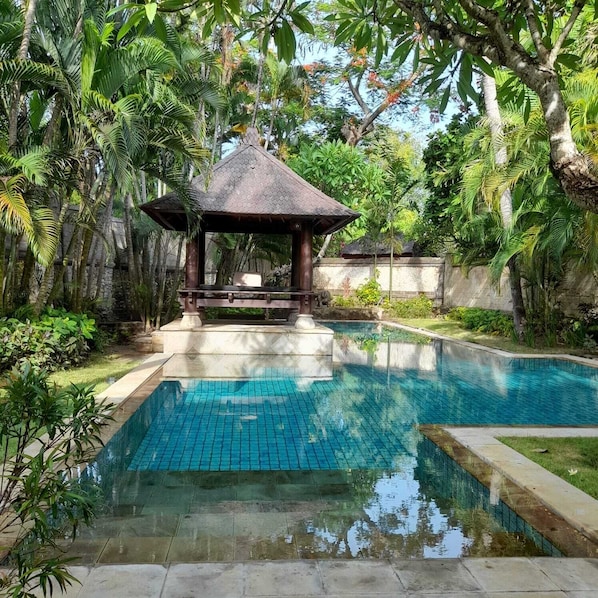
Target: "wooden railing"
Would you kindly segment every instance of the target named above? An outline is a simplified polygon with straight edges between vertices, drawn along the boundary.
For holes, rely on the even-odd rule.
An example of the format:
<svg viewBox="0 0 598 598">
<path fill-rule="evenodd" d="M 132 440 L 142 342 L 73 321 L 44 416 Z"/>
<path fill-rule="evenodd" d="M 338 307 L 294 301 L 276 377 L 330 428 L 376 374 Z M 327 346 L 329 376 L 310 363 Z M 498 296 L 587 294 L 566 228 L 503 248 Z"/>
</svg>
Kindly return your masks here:
<svg viewBox="0 0 598 598">
<path fill-rule="evenodd" d="M 201 285 L 197 288 L 180 289 L 179 293 L 186 311 L 208 307 L 246 307 L 267 309 L 272 308 L 283 308 L 296 309 L 306 313 L 311 313 L 311 303 L 315 293 L 311 291 L 306 291 L 291 287 L 287 288 L 271 287 L 254 287 L 226 285 L 222 286 L 212 285 Z"/>
</svg>

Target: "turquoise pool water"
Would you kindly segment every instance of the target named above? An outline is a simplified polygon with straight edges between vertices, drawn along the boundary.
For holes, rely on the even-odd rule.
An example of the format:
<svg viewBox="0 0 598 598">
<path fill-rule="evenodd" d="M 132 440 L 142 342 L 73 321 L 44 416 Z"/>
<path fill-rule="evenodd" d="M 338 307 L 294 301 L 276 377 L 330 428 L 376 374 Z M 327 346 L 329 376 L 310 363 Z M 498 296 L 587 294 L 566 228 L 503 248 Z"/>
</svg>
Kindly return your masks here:
<svg viewBox="0 0 598 598">
<path fill-rule="evenodd" d="M 245 558 L 342 558 L 410 556 L 445 557 L 476 555 L 562 554 L 505 505 L 490 498 L 489 491 L 416 430 L 422 424 L 598 425 L 598 370 L 557 360 L 503 359 L 493 354 L 372 325 L 332 324 L 336 331 L 334 367 L 328 379 L 294 378 L 283 375 L 231 380 L 164 381 L 107 445 L 85 475 L 101 487 L 106 497 L 103 516 L 85 540 L 93 545 L 91 561 L 125 563 L 122 546 L 128 541 L 139 547 L 139 537 L 155 538 L 151 547 L 165 546 L 158 560 L 241 560 Z"/>
</svg>

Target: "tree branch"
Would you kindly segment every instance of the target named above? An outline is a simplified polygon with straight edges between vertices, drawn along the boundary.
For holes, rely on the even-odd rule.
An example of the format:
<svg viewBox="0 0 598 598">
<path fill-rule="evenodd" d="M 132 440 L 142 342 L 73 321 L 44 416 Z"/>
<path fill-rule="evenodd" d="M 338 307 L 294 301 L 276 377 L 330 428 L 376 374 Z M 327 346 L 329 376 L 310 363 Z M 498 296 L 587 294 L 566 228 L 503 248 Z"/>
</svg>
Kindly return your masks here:
<svg viewBox="0 0 598 598">
<path fill-rule="evenodd" d="M 582 10 L 586 3 L 586 0 L 576 0 L 573 6 L 570 17 L 561 32 L 548 56 L 548 63 L 552 68 L 556 60 L 564 42 L 565 42 Z"/>
<path fill-rule="evenodd" d="M 451 41 L 458 47 L 478 56 L 486 56 L 498 64 L 502 64 L 497 49 L 484 37 L 474 35 L 466 32 L 450 19 L 446 13 L 439 13 L 435 21 L 428 15 L 420 3 L 413 0 L 393 0 L 396 6 L 406 14 L 412 17 L 420 26 L 424 34 L 435 40 Z"/>
<path fill-rule="evenodd" d="M 472 0 L 457 0 L 463 9 L 472 17 L 479 22 L 487 26 L 490 32 L 492 38 L 506 56 L 511 50 L 516 50 L 518 54 L 523 53 L 528 56 L 523 47 L 516 44 L 507 33 L 504 28 L 499 15 L 496 11 L 484 8 Z"/>
<path fill-rule="evenodd" d="M 529 55 L 522 46 L 509 37 L 504 28 L 497 13 L 484 8 L 470 0 L 457 0 L 466 12 L 474 19 L 488 28 L 488 33 L 484 35 L 475 35 L 468 32 L 458 24 L 452 21 L 446 11 L 437 14 L 435 20 L 425 10 L 423 4 L 414 0 L 394 0 L 395 5 L 418 22 L 425 34 L 435 40 L 449 41 L 457 47 L 473 55 L 490 59 L 494 64 L 508 67 L 520 76 L 524 70 L 528 70 L 530 66 L 534 66 L 535 59 Z"/>
<path fill-rule="evenodd" d="M 548 51 L 545 46 L 542 39 L 542 35 L 538 26 L 533 0 L 522 0 L 523 4 L 524 13 L 528 26 L 532 40 L 538 54 L 538 56 L 542 62 L 546 62 L 548 55 Z"/>
<path fill-rule="evenodd" d="M 365 102 L 359 91 L 358 87 L 354 85 L 350 77 L 347 77 L 347 82 L 351 93 L 364 113 L 368 115 L 371 111 L 369 107 Z"/>
</svg>

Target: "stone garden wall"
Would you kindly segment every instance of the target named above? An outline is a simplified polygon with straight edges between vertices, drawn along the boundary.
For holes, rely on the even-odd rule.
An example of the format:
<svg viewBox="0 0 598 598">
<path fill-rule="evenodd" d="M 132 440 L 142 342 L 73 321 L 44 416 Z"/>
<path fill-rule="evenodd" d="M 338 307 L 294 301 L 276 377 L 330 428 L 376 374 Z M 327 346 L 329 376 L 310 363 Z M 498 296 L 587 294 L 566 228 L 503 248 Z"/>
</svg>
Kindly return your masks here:
<svg viewBox="0 0 598 598">
<path fill-rule="evenodd" d="M 450 308 L 460 306 L 475 307 L 511 311 L 511 302 L 508 275 L 504 273 L 498 286 L 491 284 L 488 269 L 484 266 L 474 267 L 467 271 L 461 267 L 452 265 L 449 258 L 412 258 L 404 257 L 393 260 L 392 277 L 392 297 L 398 299 L 405 299 L 423 294 L 432 299 L 436 307 Z M 378 259 L 376 263 L 368 259 L 347 259 L 325 258 L 314 267 L 314 289 L 327 290 L 333 295 L 346 296 L 378 273 L 377 278 L 384 294 L 388 292 L 391 280 L 389 259 Z M 580 303 L 598 304 L 598 286 L 594 277 L 589 274 L 569 273 L 559 291 L 558 298 L 562 310 L 569 315 L 577 312 Z"/>
</svg>

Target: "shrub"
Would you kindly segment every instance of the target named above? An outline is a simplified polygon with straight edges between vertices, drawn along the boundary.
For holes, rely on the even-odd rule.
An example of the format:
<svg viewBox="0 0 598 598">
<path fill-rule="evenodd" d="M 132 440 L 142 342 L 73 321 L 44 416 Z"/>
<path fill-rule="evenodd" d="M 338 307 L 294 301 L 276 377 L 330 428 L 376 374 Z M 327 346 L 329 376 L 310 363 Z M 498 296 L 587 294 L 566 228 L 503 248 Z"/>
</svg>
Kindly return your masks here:
<svg viewBox="0 0 598 598">
<path fill-rule="evenodd" d="M 43 369 L 51 371 L 63 367 L 81 363 L 89 352 L 89 342 L 92 341 L 97 330 L 93 319 L 84 314 L 74 314 L 62 309 L 49 309 L 35 319 L 0 318 L 0 372 L 26 361 L 39 370 Z"/>
<path fill-rule="evenodd" d="M 424 295 L 423 295 L 410 299 L 397 301 L 393 301 L 388 305 L 387 310 L 392 317 L 401 318 L 424 318 L 431 317 L 433 312 L 433 301 Z"/>
<path fill-rule="evenodd" d="M 377 305 L 381 302 L 382 296 L 380 285 L 376 279 L 372 278 L 358 287 L 355 293 L 359 302 L 364 306 L 372 306 Z"/>
<path fill-rule="evenodd" d="M 99 435 L 102 427 L 108 423 L 113 406 L 97 401 L 89 388 L 73 386 L 61 392 L 49 386 L 45 372 L 37 372 L 26 364 L 20 369 L 15 369 L 2 381 L 6 384 L 0 391 L 0 536 L 13 537 L 13 544 L 0 547 L 0 553 L 6 554 L 6 570 L 0 577 L 0 595 L 28 598 L 41 595 L 35 590 L 40 588 L 44 595 L 51 594 L 54 583 L 64 590 L 74 579 L 65 568 L 69 560 L 49 553 L 57 550 L 56 540 L 75 536 L 80 522 L 90 523 L 94 513 L 93 489 L 85 491 L 74 476 L 79 466 L 89 461 L 101 442 Z"/>
<path fill-rule="evenodd" d="M 360 305 L 356 297 L 351 295 L 347 297 L 341 296 L 335 296 L 332 298 L 331 305 L 335 307 L 351 307 L 349 308 L 359 307 Z"/>
<path fill-rule="evenodd" d="M 506 337 L 512 337 L 514 333 L 513 321 L 511 316 L 497 310 L 490 310 L 479 308 L 457 307 L 450 310 L 447 316 L 450 319 L 460 321 L 465 328 L 481 333 L 498 335 Z"/>
</svg>

